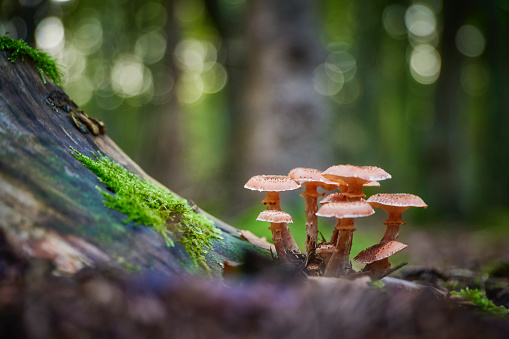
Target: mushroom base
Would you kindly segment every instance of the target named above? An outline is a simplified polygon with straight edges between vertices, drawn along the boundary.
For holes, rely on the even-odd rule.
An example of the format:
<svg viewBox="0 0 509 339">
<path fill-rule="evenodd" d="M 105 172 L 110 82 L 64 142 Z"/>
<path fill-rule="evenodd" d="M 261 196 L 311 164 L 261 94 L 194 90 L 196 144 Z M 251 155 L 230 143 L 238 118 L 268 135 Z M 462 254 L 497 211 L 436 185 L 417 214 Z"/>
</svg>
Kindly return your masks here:
<svg viewBox="0 0 509 339">
<path fill-rule="evenodd" d="M 317 196 L 306 194 L 304 194 L 305 200 L 306 222 L 306 252 L 308 255 L 313 252 L 316 248 L 318 240 L 318 229 L 317 222 L 318 224 L 316 213 L 318 211 L 317 200 Z"/>
<path fill-rule="evenodd" d="M 284 262 L 288 262 L 288 257 L 283 243 L 282 234 L 282 229 L 281 224 L 271 223 L 271 225 L 268 229 L 272 231 L 272 238 L 276 252 L 277 255 L 280 261 Z"/>
<path fill-rule="evenodd" d="M 344 275 L 352 271 L 352 267 L 351 263 L 349 259 L 349 256 L 351 249 L 354 229 L 343 229 L 338 231 L 339 233 L 336 248 L 330 259 L 325 271 L 325 276 L 331 277 L 335 277 L 339 276 Z"/>
</svg>

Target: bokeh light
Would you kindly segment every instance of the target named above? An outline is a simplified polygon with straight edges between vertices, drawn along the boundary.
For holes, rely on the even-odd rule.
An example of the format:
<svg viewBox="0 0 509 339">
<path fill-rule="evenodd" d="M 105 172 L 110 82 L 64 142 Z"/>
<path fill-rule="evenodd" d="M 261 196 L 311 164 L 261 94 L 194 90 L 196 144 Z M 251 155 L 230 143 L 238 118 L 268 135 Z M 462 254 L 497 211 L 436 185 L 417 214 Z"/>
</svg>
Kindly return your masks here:
<svg viewBox="0 0 509 339">
<path fill-rule="evenodd" d="M 438 79 L 441 67 L 441 59 L 439 54 L 435 48 L 428 44 L 420 44 L 413 48 L 410 57 L 410 68 L 412 77 L 418 82 L 422 84 L 432 84 Z"/>
<path fill-rule="evenodd" d="M 135 44 L 135 54 L 143 60 L 145 64 L 153 64 L 158 62 L 164 57 L 166 50 L 167 43 L 165 37 L 161 33 L 157 32 L 150 32 L 145 34 L 144 34 L 138 38 Z"/>
<path fill-rule="evenodd" d="M 111 90 L 100 90 L 95 92 L 95 97 L 94 95 L 95 102 L 99 107 L 105 110 L 110 111 L 114 110 L 120 107 L 124 101 L 124 99 Z"/>
<path fill-rule="evenodd" d="M 338 51 L 328 54 L 326 61 L 326 65 L 329 65 L 325 69 L 329 76 L 334 80 L 338 75 L 338 73 L 341 73 L 340 79 L 336 79 L 346 82 L 351 80 L 355 77 L 357 69 L 357 65 L 356 60 L 349 52 L 345 51 Z"/>
<path fill-rule="evenodd" d="M 125 54 L 118 57 L 114 63 L 111 72 L 111 85 L 116 94 L 125 98 L 131 97 L 145 93 L 152 87 L 152 78 L 150 70 L 146 68 L 139 58 L 132 54 Z"/>
<path fill-rule="evenodd" d="M 391 37 L 396 38 L 402 38 L 406 37 L 407 33 L 407 29 L 405 23 L 405 15 L 406 9 L 404 6 L 397 4 L 393 4 L 386 7 L 382 15 L 382 22 L 384 27 L 386 31 Z"/>
<path fill-rule="evenodd" d="M 64 28 L 62 22 L 58 17 L 51 16 L 45 18 L 37 25 L 35 33 L 36 43 L 37 41 L 37 47 L 50 52 L 55 55 L 59 52 L 62 47 L 64 39 Z"/>
<path fill-rule="evenodd" d="M 205 61 L 209 66 L 211 62 L 217 62 L 217 50 L 210 42 L 193 39 L 186 39 L 178 43 L 174 52 L 176 64 L 182 71 L 196 71 L 200 72 L 204 71 Z"/>
<path fill-rule="evenodd" d="M 177 85 L 176 92 L 178 101 L 182 104 L 187 105 L 191 105 L 197 103 L 201 98 L 203 94 L 204 90 L 204 85 L 203 81 L 198 72 L 186 72 L 182 74 Z"/>
<path fill-rule="evenodd" d="M 351 104 L 357 101 L 361 97 L 362 91 L 362 87 L 359 80 L 354 79 L 343 84 L 342 90 L 330 97 L 337 103 L 343 105 Z"/>
<path fill-rule="evenodd" d="M 488 90 L 490 82 L 490 76 L 488 68 L 484 64 L 480 63 L 469 63 L 462 68 L 460 80 L 463 90 L 470 95 L 474 96 L 478 96 L 484 94 Z"/>
<path fill-rule="evenodd" d="M 325 63 L 318 66 L 314 71 L 314 75 L 313 82 L 315 90 L 320 94 L 326 96 L 331 96 L 338 93 L 342 88 L 344 84 L 344 78 L 343 73 L 339 67 L 333 64 L 329 63 Z"/>
<path fill-rule="evenodd" d="M 357 71 L 357 62 L 351 53 L 345 50 L 336 50 L 329 53 L 324 63 L 316 67 L 314 71 L 313 84 L 316 91 L 322 95 L 327 96 L 335 96 L 339 94 L 344 86 L 355 78 Z M 341 47 L 343 49 L 347 47 L 334 44 L 330 47 L 334 49 Z M 337 102 L 343 100 L 338 97 Z"/>
<path fill-rule="evenodd" d="M 485 39 L 483 35 L 478 28 L 472 25 L 462 25 L 459 29 L 456 35 L 456 46 L 459 51 L 466 56 L 471 57 L 475 57 L 480 56 L 483 52 L 486 44 Z"/>
<path fill-rule="evenodd" d="M 78 80 L 66 83 L 66 91 L 72 98 L 75 103 L 80 106 L 84 105 L 90 101 L 94 92 L 94 88 L 93 84 L 87 76 L 81 76 Z"/>
<path fill-rule="evenodd" d="M 102 26 L 99 20 L 95 17 L 89 17 L 79 21 L 76 26 L 73 32 L 74 40 L 78 42 L 76 46 L 83 54 L 87 55 L 95 53 L 101 46 L 102 42 L 103 32 Z"/>
<path fill-rule="evenodd" d="M 226 86 L 228 79 L 227 69 L 217 61 L 217 49 L 211 42 L 194 39 L 184 39 L 177 44 L 174 53 L 174 58 L 176 62 L 176 66 L 181 70 L 181 76 L 177 85 L 176 91 L 177 99 L 181 104 L 190 105 L 197 103 L 202 98 L 204 93 L 217 93 Z"/>
<path fill-rule="evenodd" d="M 166 9 L 161 4 L 154 2 L 146 2 L 136 13 L 135 20 L 136 26 L 141 30 L 146 32 L 156 30 L 163 28 L 166 23 L 167 17 Z"/>
<path fill-rule="evenodd" d="M 436 26 L 436 21 L 434 13 L 431 8 L 423 4 L 414 4 L 409 7 L 406 12 L 405 17 L 405 23 L 409 32 L 414 35 L 418 37 L 425 37 L 432 34 L 435 30 Z"/>
<path fill-rule="evenodd" d="M 175 78 L 173 72 L 170 67 L 160 64 L 152 67 L 153 73 L 154 91 L 152 101 L 152 103 L 160 105 L 160 104 L 164 104 L 169 102 L 173 96 L 174 92 L 174 88 Z"/>
<path fill-rule="evenodd" d="M 63 66 L 66 70 L 64 74 L 64 83 L 78 81 L 82 76 L 87 66 L 87 60 L 86 56 L 71 43 L 66 43 L 65 46 L 64 52 L 61 59 L 58 60 Z"/>
<path fill-rule="evenodd" d="M 227 70 L 224 66 L 219 63 L 215 62 L 207 62 L 211 64 L 205 65 L 204 66 L 205 71 L 202 73 L 202 77 L 204 85 L 203 91 L 206 93 L 216 93 L 223 89 L 227 82 L 228 78 Z"/>
</svg>

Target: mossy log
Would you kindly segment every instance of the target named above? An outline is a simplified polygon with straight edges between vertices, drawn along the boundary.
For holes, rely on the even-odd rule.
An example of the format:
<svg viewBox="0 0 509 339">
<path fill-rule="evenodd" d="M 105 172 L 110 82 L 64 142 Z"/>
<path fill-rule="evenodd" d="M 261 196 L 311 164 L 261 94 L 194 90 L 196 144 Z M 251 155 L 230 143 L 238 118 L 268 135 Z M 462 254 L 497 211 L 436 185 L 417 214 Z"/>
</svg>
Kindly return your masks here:
<svg viewBox="0 0 509 339">
<path fill-rule="evenodd" d="M 125 215 L 104 206 L 103 198 L 97 187 L 102 185 L 94 174 L 73 157 L 70 147 L 86 155 L 97 151 L 123 166 L 130 172 L 159 185 L 122 151 L 104 132 L 104 127 L 101 122 L 88 116 L 69 99 L 62 89 L 50 81 L 45 81 L 30 60 L 10 62 L 5 53 L 0 52 L 0 128 L 0 229 L 8 243 L 25 257 L 47 258 L 53 262 L 58 272 L 75 272 L 85 266 L 110 265 L 117 266 L 127 270 L 155 270 L 172 273 L 188 273 L 207 274 L 205 270 L 193 262 L 181 244 L 176 242 L 174 247 L 168 247 L 163 238 L 150 227 L 123 222 Z M 240 231 L 208 215 L 222 232 L 223 241 L 214 241 L 205 258 L 212 276 L 221 276 L 223 262 L 240 262 L 245 251 L 249 250 L 270 256 L 268 251 L 243 240 L 240 236 Z M 204 213 L 199 208 L 195 207 L 196 213 Z"/>
</svg>

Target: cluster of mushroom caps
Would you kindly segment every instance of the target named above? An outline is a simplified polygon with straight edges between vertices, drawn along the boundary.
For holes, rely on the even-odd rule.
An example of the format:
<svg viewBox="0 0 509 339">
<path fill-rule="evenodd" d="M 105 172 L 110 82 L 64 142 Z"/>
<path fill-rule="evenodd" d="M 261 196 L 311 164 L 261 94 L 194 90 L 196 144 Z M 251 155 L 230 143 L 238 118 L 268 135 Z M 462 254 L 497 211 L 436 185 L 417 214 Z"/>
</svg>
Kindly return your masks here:
<svg viewBox="0 0 509 339">
<path fill-rule="evenodd" d="M 287 225 L 293 222 L 291 216 L 281 210 L 279 192 L 305 187 L 305 191 L 300 195 L 305 198 L 306 228 L 306 260 L 305 269 L 307 274 L 315 276 L 325 275 L 331 277 L 345 276 L 358 273 L 354 271 L 349 258 L 352 244 L 353 233 L 356 229 L 354 223 L 356 218 L 372 215 L 376 207 L 382 208 L 389 216 L 385 222 L 386 230 L 380 242 L 362 251 L 354 258 L 355 262 L 366 264 L 360 273 L 366 273 L 374 276 L 382 274 L 391 268 L 389 257 L 408 246 L 397 241 L 400 225 L 406 224 L 402 219 L 402 213 L 411 207 L 427 207 L 423 200 L 416 195 L 399 193 L 395 194 L 382 193 L 373 195 L 366 201 L 363 186 L 380 186 L 379 181 L 388 179 L 392 176 L 379 167 L 371 166 L 337 165 L 322 171 L 306 168 L 294 168 L 287 176 L 279 175 L 258 175 L 251 178 L 243 187 L 267 193 L 263 203 L 268 209 L 259 214 L 257 220 L 271 222 L 272 238 L 278 258 L 282 263 L 289 263 L 291 256 L 301 253 Z M 318 242 L 318 216 L 337 218 L 336 225 L 329 242 Z M 318 187 L 328 191 L 338 189 L 340 193 L 332 193 L 324 197 L 320 202 L 322 206 L 318 209 L 318 198 L 326 193 L 318 193 Z"/>
</svg>

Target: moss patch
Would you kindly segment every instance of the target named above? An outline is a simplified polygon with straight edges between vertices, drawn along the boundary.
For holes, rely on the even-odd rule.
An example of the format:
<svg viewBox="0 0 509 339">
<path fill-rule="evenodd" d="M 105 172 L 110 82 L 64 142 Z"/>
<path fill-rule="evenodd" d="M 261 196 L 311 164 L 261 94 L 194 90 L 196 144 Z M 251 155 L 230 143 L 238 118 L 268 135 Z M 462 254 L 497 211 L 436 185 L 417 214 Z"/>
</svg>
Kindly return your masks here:
<svg viewBox="0 0 509 339">
<path fill-rule="evenodd" d="M 30 47 L 22 40 L 16 40 L 1 35 L 0 40 L 0 50 L 5 52 L 9 55 L 8 60 L 13 63 L 19 59 L 24 62 L 25 57 L 34 63 L 45 84 L 46 82 L 45 75 L 55 83 L 60 86 L 61 82 L 62 73 L 58 67 L 56 61 L 47 53 Z"/>
<path fill-rule="evenodd" d="M 458 292 L 451 292 L 452 295 L 460 296 L 460 297 L 473 303 L 481 313 L 489 315 L 500 316 L 509 316 L 509 310 L 503 306 L 499 306 L 495 305 L 492 301 L 487 298 L 483 291 L 476 289 L 469 289 L 468 287 Z"/>
<path fill-rule="evenodd" d="M 195 212 L 185 199 L 175 196 L 166 190 L 131 173 L 121 166 L 100 154 L 94 155 L 95 159 L 86 156 L 71 147 L 73 156 L 94 173 L 98 178 L 112 193 L 98 188 L 103 196 L 105 206 L 119 211 L 126 215 L 125 223 L 132 222 L 143 225 L 150 226 L 162 236 L 168 246 L 173 246 L 173 237 L 182 244 L 196 265 L 200 265 L 209 271 L 204 255 L 208 249 L 212 249 L 211 241 L 222 239 L 220 230 L 215 227 L 213 222 L 204 216 Z M 171 227 L 176 224 L 180 227 Z"/>
</svg>

